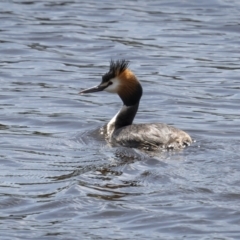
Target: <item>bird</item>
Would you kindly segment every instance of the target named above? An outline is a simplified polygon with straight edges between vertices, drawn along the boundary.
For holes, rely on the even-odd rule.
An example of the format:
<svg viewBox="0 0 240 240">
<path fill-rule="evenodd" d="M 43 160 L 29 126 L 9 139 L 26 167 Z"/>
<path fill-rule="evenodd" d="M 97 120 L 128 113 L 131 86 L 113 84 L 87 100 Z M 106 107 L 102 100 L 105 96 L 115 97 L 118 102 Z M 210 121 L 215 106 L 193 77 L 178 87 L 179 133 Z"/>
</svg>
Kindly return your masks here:
<svg viewBox="0 0 240 240">
<path fill-rule="evenodd" d="M 129 61 L 122 59 L 114 61 L 111 59 L 110 64 L 109 71 L 102 76 L 102 80 L 99 85 L 86 89 L 79 92 L 80 95 L 90 93 L 104 91 L 117 94 L 121 98 L 123 105 L 119 112 L 102 128 L 102 132 L 105 136 L 105 139 L 113 146 L 120 146 L 145 150 L 147 151 L 166 150 L 178 150 L 183 149 L 191 144 L 192 140 L 189 134 L 173 126 L 162 123 L 155 123 L 133 124 L 133 121 L 138 110 L 143 91 L 141 84 L 134 73 L 129 68 Z"/>
</svg>

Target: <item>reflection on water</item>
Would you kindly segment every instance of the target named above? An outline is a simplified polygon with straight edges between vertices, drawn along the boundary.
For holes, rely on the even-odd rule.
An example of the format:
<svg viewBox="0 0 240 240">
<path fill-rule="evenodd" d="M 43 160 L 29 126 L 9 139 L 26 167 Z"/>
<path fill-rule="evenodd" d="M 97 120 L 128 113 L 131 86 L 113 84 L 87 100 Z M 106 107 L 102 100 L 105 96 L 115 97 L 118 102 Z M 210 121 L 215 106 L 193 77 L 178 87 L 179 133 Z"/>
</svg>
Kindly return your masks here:
<svg viewBox="0 0 240 240">
<path fill-rule="evenodd" d="M 0 122 L 1 140 L 0 160 L 1 164 L 0 181 L 1 239 L 94 239 L 240 239 L 239 223 L 240 219 L 239 202 L 239 163 L 240 124 L 239 103 L 240 99 L 239 62 L 239 14 L 240 6 L 238 1 L 213 0 L 207 1 L 125 1 L 120 3 L 105 1 L 67 1 L 58 2 L 48 1 L 0 1 L 0 51 L 1 115 Z M 83 98 L 78 95 L 79 90 L 99 83 L 102 75 L 106 72 L 111 59 L 125 58 L 131 61 L 130 66 L 143 85 L 144 93 L 135 123 L 166 122 L 189 132 L 196 142 L 184 151 L 147 154 L 134 149 L 112 148 L 97 134 L 100 127 L 107 123 L 122 105 L 118 97 L 107 93 L 91 94 Z"/>
</svg>

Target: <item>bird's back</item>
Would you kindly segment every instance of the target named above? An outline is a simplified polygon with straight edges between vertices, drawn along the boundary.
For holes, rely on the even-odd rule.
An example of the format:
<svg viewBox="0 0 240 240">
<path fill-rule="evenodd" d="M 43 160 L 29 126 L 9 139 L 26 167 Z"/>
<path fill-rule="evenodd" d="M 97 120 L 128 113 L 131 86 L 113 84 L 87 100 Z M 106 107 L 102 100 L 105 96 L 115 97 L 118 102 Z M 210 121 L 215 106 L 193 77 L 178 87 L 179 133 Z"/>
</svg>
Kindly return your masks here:
<svg viewBox="0 0 240 240">
<path fill-rule="evenodd" d="M 157 123 L 155 124 L 134 124 L 124 127 L 118 129 L 114 131 L 110 139 L 111 143 L 128 147 L 144 149 L 147 150 L 180 149 L 184 148 L 192 143 L 192 139 L 187 133 L 172 126 L 162 123 Z"/>
</svg>

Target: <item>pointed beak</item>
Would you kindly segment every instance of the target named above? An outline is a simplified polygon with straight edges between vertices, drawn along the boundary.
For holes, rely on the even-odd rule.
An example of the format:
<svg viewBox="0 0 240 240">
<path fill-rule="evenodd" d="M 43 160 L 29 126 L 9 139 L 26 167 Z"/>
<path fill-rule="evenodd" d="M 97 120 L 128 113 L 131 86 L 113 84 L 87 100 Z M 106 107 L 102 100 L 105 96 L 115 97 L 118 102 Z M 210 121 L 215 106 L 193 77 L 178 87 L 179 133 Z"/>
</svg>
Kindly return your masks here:
<svg viewBox="0 0 240 240">
<path fill-rule="evenodd" d="M 86 89 L 79 92 L 79 94 L 91 93 L 96 92 L 102 91 L 107 87 L 105 85 L 101 85 L 100 83 L 100 85 Z"/>
</svg>

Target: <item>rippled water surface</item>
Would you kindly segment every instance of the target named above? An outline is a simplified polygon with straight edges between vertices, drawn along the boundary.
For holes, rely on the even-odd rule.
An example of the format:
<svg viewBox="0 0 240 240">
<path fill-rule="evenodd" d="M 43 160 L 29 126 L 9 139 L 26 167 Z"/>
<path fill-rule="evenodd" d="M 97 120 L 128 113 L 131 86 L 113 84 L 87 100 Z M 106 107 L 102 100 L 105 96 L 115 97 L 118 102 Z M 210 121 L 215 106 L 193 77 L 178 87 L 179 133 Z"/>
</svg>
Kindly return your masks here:
<svg viewBox="0 0 240 240">
<path fill-rule="evenodd" d="M 205 0 L 179 1 L 175 0 L 149 1 L 49 1 L 1 0 L 0 5 L 0 109 L 0 147 L 0 234 L 2 239 L 166 239 L 240 239 L 240 77 L 240 2 L 236 0 Z M 110 58 L 115 59 L 124 58 L 130 60 L 131 67 L 143 85 L 144 93 L 135 122 L 165 122 L 187 131 L 196 141 L 192 146 L 181 152 L 169 152 L 151 156 L 128 148 L 112 148 L 96 135 L 96 130 L 106 123 L 120 109 L 121 103 L 119 97 L 106 93 L 87 94 L 83 96 L 77 95 L 80 90 L 98 84 L 108 68 Z"/>
</svg>

